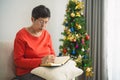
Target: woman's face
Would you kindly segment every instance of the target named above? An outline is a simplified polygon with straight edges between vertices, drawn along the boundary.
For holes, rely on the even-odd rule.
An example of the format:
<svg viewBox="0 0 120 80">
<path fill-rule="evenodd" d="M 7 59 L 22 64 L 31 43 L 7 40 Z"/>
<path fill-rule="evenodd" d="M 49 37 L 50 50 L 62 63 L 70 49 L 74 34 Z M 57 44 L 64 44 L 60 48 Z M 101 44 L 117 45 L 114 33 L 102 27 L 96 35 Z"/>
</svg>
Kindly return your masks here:
<svg viewBox="0 0 120 80">
<path fill-rule="evenodd" d="M 39 18 L 35 20 L 36 19 L 32 18 L 33 26 L 34 30 L 39 32 L 40 31 L 41 31 L 46 28 L 46 26 L 49 20 L 49 18 Z"/>
</svg>

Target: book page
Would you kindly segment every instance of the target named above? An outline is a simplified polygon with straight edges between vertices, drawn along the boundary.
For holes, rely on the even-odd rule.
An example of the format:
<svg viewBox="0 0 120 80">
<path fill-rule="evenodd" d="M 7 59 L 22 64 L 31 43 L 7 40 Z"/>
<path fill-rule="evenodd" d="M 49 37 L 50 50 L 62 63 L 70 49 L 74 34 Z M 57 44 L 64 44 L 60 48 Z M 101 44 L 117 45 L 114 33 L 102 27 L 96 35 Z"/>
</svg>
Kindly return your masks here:
<svg viewBox="0 0 120 80">
<path fill-rule="evenodd" d="M 55 60 L 54 64 L 63 64 L 71 57 L 67 56 L 63 56 L 61 57 L 56 57 Z"/>
<path fill-rule="evenodd" d="M 43 66 L 60 66 L 66 63 L 70 58 L 69 56 L 59 56 L 61 57 L 57 57 L 56 56 L 55 61 L 54 63 L 42 64 L 40 65 Z"/>
</svg>

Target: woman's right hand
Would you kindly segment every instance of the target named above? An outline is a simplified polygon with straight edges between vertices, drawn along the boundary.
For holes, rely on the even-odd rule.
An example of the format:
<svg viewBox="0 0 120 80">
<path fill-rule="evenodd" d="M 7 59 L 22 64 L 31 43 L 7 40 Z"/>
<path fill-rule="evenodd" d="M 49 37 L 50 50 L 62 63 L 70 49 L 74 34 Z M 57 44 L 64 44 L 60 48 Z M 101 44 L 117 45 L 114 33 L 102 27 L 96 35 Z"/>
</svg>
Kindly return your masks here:
<svg viewBox="0 0 120 80">
<path fill-rule="evenodd" d="M 48 55 L 42 58 L 42 64 L 54 63 L 55 57 L 54 55 Z"/>
</svg>

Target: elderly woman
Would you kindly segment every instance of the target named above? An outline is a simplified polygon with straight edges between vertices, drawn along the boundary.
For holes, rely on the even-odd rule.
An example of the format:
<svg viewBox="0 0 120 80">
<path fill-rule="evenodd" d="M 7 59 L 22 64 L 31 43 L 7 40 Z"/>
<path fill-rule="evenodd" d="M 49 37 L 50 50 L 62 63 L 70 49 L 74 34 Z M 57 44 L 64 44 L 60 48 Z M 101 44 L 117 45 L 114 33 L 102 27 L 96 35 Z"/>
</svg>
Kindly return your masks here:
<svg viewBox="0 0 120 80">
<path fill-rule="evenodd" d="M 41 65 L 41 63 L 45 63 L 54 62 L 55 57 L 55 53 L 52 45 L 51 37 L 47 30 L 45 30 L 47 24 L 50 18 L 50 10 L 46 7 L 44 5 L 40 5 L 38 6 L 34 8 L 33 7 L 31 21 L 32 21 L 32 25 L 27 27 L 23 27 L 22 29 L 17 32 L 14 42 L 14 59 L 16 70 L 16 78 L 19 80 L 45 80 L 37 76 L 30 73 L 30 72 L 32 69 L 37 67 Z"/>
</svg>

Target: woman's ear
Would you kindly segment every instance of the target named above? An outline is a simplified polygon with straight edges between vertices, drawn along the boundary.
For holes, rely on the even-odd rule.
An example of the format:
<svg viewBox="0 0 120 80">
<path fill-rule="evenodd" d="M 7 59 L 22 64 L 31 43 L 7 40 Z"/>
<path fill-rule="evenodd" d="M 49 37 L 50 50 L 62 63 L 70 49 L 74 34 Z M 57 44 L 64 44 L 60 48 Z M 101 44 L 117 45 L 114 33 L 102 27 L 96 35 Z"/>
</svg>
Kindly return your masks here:
<svg viewBox="0 0 120 80">
<path fill-rule="evenodd" d="M 36 20 L 32 17 L 31 16 L 31 21 L 34 22 Z"/>
</svg>

